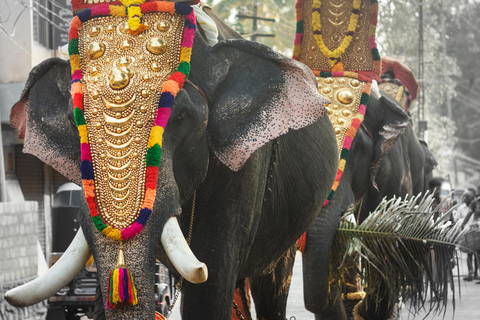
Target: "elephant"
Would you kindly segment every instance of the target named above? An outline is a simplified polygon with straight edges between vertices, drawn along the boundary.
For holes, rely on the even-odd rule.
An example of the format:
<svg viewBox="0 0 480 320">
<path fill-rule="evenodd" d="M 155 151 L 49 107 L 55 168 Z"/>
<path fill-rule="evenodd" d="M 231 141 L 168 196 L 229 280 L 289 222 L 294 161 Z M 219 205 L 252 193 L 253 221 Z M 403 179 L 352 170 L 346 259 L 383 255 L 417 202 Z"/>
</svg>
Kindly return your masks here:
<svg viewBox="0 0 480 320">
<path fill-rule="evenodd" d="M 281 55 L 261 44 L 241 39 L 225 39 L 240 37 L 210 12 L 219 29 L 219 42 L 213 46 L 208 43 L 202 30 L 198 25 L 192 49 L 190 77 L 177 95 L 163 135 L 162 157 L 159 165 L 156 194 L 151 215 L 142 232 L 123 243 L 124 260 L 134 278 L 138 301 L 136 305 L 105 309 L 109 273 L 115 266 L 119 244 L 96 230 L 84 195 L 78 216 L 82 232 L 78 233 L 71 246 L 54 266 L 55 271 L 7 293 L 6 298 L 12 305 L 23 306 L 46 298 L 71 279 L 92 253 L 96 262 L 100 287 L 95 305 L 95 319 L 153 319 L 155 310 L 153 289 L 154 277 L 154 264 L 156 257 L 177 276 L 185 279 L 182 286 L 182 319 L 230 319 L 235 285 L 247 277 L 262 276 L 275 271 L 278 262 L 286 257 L 296 240 L 318 216 L 334 180 L 338 164 L 338 154 L 334 131 L 323 106 L 327 101 L 318 92 L 315 78 L 305 66 Z M 19 102 L 12 108 L 11 123 L 24 137 L 24 151 L 33 154 L 75 182 L 80 183 L 79 167 L 81 162 L 80 144 L 72 110 L 73 103 L 68 90 L 71 79 L 71 64 L 56 57 L 43 62 L 32 70 Z M 91 250 L 85 249 L 85 240 Z"/>
<path fill-rule="evenodd" d="M 380 91 L 382 97 L 378 98 L 372 95 L 366 109 L 365 118 L 353 141 L 343 176 L 333 198 L 324 209 L 325 213 L 316 217 L 313 223 L 307 230 L 305 251 L 302 253 L 303 267 L 304 300 L 306 309 L 315 314 L 315 319 L 347 319 L 347 313 L 341 295 L 341 289 L 334 285 L 329 288 L 329 263 L 324 257 L 335 253 L 330 252 L 336 230 L 342 214 L 353 205 L 358 209 L 357 223 L 360 223 L 376 208 L 383 198 L 412 196 L 425 190 L 424 179 L 425 153 L 414 132 L 408 116 L 400 105 L 385 92 Z M 382 283 L 376 296 L 383 297 L 378 305 L 376 299 L 367 294 L 358 308 L 359 315 L 365 319 L 388 319 L 392 313 L 392 306 L 396 301 L 396 294 Z"/>
</svg>

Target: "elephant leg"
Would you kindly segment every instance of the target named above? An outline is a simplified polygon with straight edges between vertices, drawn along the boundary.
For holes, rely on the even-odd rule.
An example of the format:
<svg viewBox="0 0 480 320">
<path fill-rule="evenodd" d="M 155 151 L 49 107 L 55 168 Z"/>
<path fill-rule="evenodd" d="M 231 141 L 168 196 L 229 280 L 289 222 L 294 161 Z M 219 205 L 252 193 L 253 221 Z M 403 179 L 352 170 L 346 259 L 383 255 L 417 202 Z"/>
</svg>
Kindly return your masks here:
<svg viewBox="0 0 480 320">
<path fill-rule="evenodd" d="M 290 286 L 295 258 L 296 246 L 294 245 L 285 252 L 278 262 L 273 272 L 262 276 L 250 278 L 250 281 L 252 294 L 255 304 L 257 319 L 264 319 L 273 320 L 277 319 L 282 320 L 286 319 L 286 309 L 288 293 Z"/>
<path fill-rule="evenodd" d="M 182 302 L 182 320 L 208 320 L 212 319 L 225 320 L 230 320 L 232 316 L 232 310 L 235 287 L 235 280 L 227 281 L 222 278 L 221 280 L 214 276 L 212 271 L 207 282 L 200 284 L 193 284 L 184 281 L 182 288 L 183 297 Z M 213 269 L 209 268 L 209 272 Z"/>
<path fill-rule="evenodd" d="M 341 216 L 327 213 L 322 210 L 313 223 L 307 231 L 306 246 L 305 250 L 302 255 L 303 267 L 304 299 L 306 309 L 315 314 L 315 319 L 326 319 L 339 320 L 346 319 L 346 312 L 341 297 L 341 289 L 336 286 L 332 286 L 329 291 L 329 258 L 334 236 Z"/>
</svg>

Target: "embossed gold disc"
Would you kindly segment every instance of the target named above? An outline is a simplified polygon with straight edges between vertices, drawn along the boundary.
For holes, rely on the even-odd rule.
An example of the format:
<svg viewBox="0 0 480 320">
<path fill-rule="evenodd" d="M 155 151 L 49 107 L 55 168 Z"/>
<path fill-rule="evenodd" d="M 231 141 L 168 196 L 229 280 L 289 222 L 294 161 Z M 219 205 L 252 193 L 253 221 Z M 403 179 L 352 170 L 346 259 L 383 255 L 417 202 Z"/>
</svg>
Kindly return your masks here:
<svg viewBox="0 0 480 320">
<path fill-rule="evenodd" d="M 163 13 L 153 13 L 142 16 L 142 22 L 154 25 L 161 22 L 170 26 L 167 31 L 151 28 L 144 31 L 141 37 L 125 33 L 126 17 L 107 17 L 95 18 L 83 23 L 79 29 L 79 48 L 84 85 L 84 110 L 94 170 L 97 205 L 101 216 L 105 223 L 119 229 L 126 228 L 137 218 L 144 200 L 146 163 L 145 158 L 150 132 L 155 118 L 162 85 L 174 71 L 179 62 L 184 22 L 184 16 Z"/>
<path fill-rule="evenodd" d="M 327 78 L 317 77 L 318 89 L 320 94 L 331 100 L 331 105 L 326 106 L 327 113 L 334 128 L 337 140 L 337 145 L 340 156 L 347 131 L 350 127 L 354 117 L 357 115 L 360 104 L 361 95 L 366 83 L 358 80 L 346 77 L 331 77 Z"/>
</svg>

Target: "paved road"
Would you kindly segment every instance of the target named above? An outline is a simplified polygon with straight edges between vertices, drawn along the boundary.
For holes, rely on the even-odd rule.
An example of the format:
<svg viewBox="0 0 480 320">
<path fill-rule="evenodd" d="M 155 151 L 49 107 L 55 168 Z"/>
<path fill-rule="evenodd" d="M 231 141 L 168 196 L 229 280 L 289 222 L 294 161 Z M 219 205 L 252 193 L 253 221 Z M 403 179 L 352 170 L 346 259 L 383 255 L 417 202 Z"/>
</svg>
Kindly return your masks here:
<svg viewBox="0 0 480 320">
<path fill-rule="evenodd" d="M 450 299 L 445 315 L 443 319 L 443 313 L 439 315 L 431 315 L 424 319 L 428 320 L 440 319 L 471 320 L 480 320 L 480 284 L 476 284 L 477 281 L 468 282 L 463 280 L 467 273 L 466 260 L 466 255 L 462 253 L 459 258 L 459 262 L 458 266 L 460 271 L 460 288 L 458 282 L 458 277 L 455 275 L 455 302 L 456 306 L 454 312 Z M 289 295 L 287 307 L 287 319 L 293 316 L 298 320 L 314 320 L 314 315 L 306 310 L 303 303 L 303 296 L 302 267 L 301 254 L 297 252 L 297 258 L 295 263 L 291 289 Z M 401 312 L 400 319 L 404 320 L 423 319 L 426 315 L 426 311 L 415 316 L 411 315 L 405 306 Z M 177 305 L 169 319 L 170 320 L 181 320 L 180 313 Z M 253 315 L 255 320 L 255 311 L 252 310 Z M 460 289 L 461 297 L 459 297 L 459 289 Z M 451 298 L 451 290 L 449 294 Z"/>
<path fill-rule="evenodd" d="M 451 290 L 449 293 L 450 296 L 445 314 L 445 318 L 443 313 L 430 315 L 426 318 L 427 312 L 422 312 L 415 316 L 411 314 L 407 308 L 403 306 L 400 316 L 400 320 L 418 320 L 422 319 L 429 320 L 443 319 L 447 320 L 451 319 L 460 320 L 480 320 L 480 281 L 474 281 L 468 282 L 463 280 L 467 273 L 466 258 L 466 254 L 461 253 L 459 257 L 459 262 L 458 267 L 460 271 L 460 277 L 457 276 L 457 270 L 455 270 L 455 311 L 451 302 Z M 297 320 L 314 320 L 314 315 L 304 308 L 303 299 L 302 265 L 301 254 L 297 252 L 297 257 L 294 268 L 292 283 L 287 305 L 287 320 L 293 317 Z M 174 308 L 169 320 L 181 320 L 178 302 L 178 305 Z M 251 315 L 256 318 L 254 307 Z"/>
</svg>

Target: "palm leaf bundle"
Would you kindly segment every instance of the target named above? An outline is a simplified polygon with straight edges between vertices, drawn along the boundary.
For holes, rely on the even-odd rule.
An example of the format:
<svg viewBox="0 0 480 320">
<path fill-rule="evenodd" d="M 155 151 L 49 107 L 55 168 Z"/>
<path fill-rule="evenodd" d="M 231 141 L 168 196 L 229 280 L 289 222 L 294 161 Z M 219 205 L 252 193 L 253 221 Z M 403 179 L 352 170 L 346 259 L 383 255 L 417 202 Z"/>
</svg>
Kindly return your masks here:
<svg viewBox="0 0 480 320">
<path fill-rule="evenodd" d="M 396 303 L 400 295 L 404 302 L 410 300 L 414 314 L 424 307 L 429 292 L 434 299 L 430 311 L 434 305 L 436 311 L 442 310 L 446 304 L 448 292 L 448 281 L 453 281 L 452 274 L 452 264 L 456 244 L 461 231 L 460 227 L 452 224 L 448 219 L 453 208 L 435 221 L 433 217 L 438 214 L 442 204 L 432 209 L 433 196 L 428 193 L 407 199 L 396 198 L 385 200 L 359 225 L 348 220 L 348 216 L 354 212 L 347 212 L 340 223 L 330 259 L 331 282 L 344 285 L 348 282 L 344 275 L 351 273 L 353 268 L 362 279 L 365 292 L 370 295 L 382 292 L 381 288 L 388 287 L 390 303 Z M 376 296 L 377 302 L 384 297 Z M 361 261 L 354 264 L 354 260 Z"/>
</svg>

